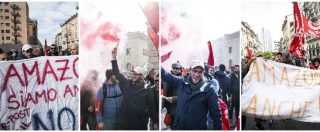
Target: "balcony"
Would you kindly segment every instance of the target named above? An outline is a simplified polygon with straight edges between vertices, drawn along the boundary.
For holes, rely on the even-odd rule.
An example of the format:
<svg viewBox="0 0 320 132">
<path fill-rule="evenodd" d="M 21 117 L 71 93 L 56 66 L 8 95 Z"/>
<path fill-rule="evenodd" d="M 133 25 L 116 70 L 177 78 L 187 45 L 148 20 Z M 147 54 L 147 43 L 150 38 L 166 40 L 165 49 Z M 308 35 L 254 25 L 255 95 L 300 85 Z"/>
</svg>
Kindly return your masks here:
<svg viewBox="0 0 320 132">
<path fill-rule="evenodd" d="M 18 13 L 20 12 L 14 11 L 11 12 L 12 16 L 18 17 L 22 16 Z"/>
<path fill-rule="evenodd" d="M 22 29 L 18 26 L 11 26 L 13 30 L 17 31 Z"/>
<path fill-rule="evenodd" d="M 18 10 L 22 9 L 15 4 L 14 4 L 10 6 L 12 7 L 11 8 L 14 10 Z"/>
<path fill-rule="evenodd" d="M 11 19 L 12 22 L 16 24 L 21 24 L 20 20 L 16 19 Z"/>
<path fill-rule="evenodd" d="M 17 32 L 13 32 L 12 35 L 14 36 L 21 37 L 21 35 Z"/>
</svg>

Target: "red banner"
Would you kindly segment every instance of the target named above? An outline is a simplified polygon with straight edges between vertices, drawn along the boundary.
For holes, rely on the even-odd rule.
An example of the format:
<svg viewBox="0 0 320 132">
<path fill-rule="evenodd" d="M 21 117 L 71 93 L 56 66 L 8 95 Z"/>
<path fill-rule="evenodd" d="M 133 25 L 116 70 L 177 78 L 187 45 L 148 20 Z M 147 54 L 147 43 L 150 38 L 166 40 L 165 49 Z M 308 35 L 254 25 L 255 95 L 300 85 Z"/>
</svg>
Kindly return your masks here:
<svg viewBox="0 0 320 132">
<path fill-rule="evenodd" d="M 297 2 L 295 2 L 293 3 L 294 13 L 294 25 L 295 33 L 293 41 L 291 43 L 290 48 L 290 52 L 294 54 L 297 58 L 301 58 L 303 57 L 303 53 L 304 49 L 303 46 L 305 41 L 304 36 L 304 31 L 302 26 L 303 26 L 301 15 Z"/>
<path fill-rule="evenodd" d="M 315 22 L 309 21 L 302 13 L 301 15 L 303 19 L 304 29 L 305 34 L 310 35 L 315 37 L 320 38 L 320 25 L 313 23 Z"/>
</svg>

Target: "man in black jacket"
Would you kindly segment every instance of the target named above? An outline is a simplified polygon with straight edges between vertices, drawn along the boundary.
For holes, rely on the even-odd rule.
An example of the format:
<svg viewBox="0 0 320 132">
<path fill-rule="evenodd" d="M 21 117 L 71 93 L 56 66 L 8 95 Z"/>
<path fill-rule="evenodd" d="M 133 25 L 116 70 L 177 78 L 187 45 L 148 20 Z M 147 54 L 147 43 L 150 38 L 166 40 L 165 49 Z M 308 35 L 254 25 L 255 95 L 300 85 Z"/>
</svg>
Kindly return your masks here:
<svg viewBox="0 0 320 132">
<path fill-rule="evenodd" d="M 231 94 L 231 105 L 229 111 L 229 119 L 232 119 L 233 111 L 233 109 L 235 109 L 235 113 L 236 117 L 235 120 L 237 120 L 238 119 L 240 107 L 239 108 L 240 102 L 240 74 L 239 76 L 240 69 L 239 65 L 235 65 L 234 68 L 234 72 L 230 74 L 231 86 L 230 92 Z M 238 123 L 236 121 L 236 123 L 232 125 L 234 126 Z"/>
<path fill-rule="evenodd" d="M 230 94 L 230 89 L 231 85 L 230 83 L 230 79 L 225 72 L 226 68 L 224 64 L 222 64 L 219 66 L 219 70 L 214 74 L 216 74 L 220 89 L 219 92 L 219 96 L 221 96 L 222 100 L 227 104 L 229 104 L 229 99 L 228 95 Z"/>
<path fill-rule="evenodd" d="M 143 72 L 144 72 L 143 68 L 139 67 L 134 68 L 133 75 L 131 79 L 127 79 L 124 75 L 120 73 L 117 62 L 116 58 L 117 54 L 117 48 L 114 48 L 112 52 L 112 58 L 113 56 L 112 65 L 112 69 L 114 74 L 117 78 L 119 82 L 120 87 L 123 93 L 123 101 L 120 109 L 120 113 L 119 124 L 120 124 L 119 129 L 124 130 L 147 130 L 148 120 L 149 117 L 154 121 L 153 124 L 156 128 L 159 121 L 156 118 L 156 108 L 153 94 L 151 89 L 147 89 L 147 85 L 143 79 Z"/>
</svg>

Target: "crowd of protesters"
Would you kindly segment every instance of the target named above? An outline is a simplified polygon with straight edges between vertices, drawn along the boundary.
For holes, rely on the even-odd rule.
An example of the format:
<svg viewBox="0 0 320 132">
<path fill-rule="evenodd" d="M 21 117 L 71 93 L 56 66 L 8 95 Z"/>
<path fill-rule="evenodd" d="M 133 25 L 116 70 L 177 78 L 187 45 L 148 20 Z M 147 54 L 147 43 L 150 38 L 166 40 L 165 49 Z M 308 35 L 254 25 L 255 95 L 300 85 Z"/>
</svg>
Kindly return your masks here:
<svg viewBox="0 0 320 132">
<path fill-rule="evenodd" d="M 308 64 L 305 59 L 299 59 L 297 58 L 292 54 L 288 52 L 285 53 L 281 52 L 276 52 L 278 53 L 274 53 L 274 57 L 271 59 L 274 61 L 281 63 L 307 68 L 315 70 L 320 70 L 320 60 L 319 56 L 316 56 L 312 57 L 312 58 Z M 267 122 L 269 129 L 273 129 L 276 120 L 268 120 L 257 118 L 254 119 L 256 129 L 260 130 L 264 130 L 266 128 L 262 124 Z M 242 58 L 242 79 L 244 79 L 244 78 L 249 71 L 251 63 L 256 59 L 254 58 L 250 58 L 246 56 L 243 60 Z M 246 127 L 246 116 L 243 116 L 241 117 L 242 121 L 241 123 L 243 131 Z M 263 57 L 262 55 L 258 55 L 256 57 Z"/>
<path fill-rule="evenodd" d="M 81 86 L 81 130 L 159 130 L 159 75 L 154 68 L 148 72 L 148 75 L 145 75 L 145 69 L 139 66 L 135 67 L 126 74 L 118 69 L 117 50 L 115 47 L 112 52 L 112 69 L 107 69 L 105 73 L 105 80 L 102 86 L 97 86 L 97 82 L 98 72 L 94 70 L 90 72 Z M 96 86 L 98 89 L 95 93 Z"/>
<path fill-rule="evenodd" d="M 172 64 L 170 73 L 163 68 L 161 70 L 162 86 L 162 109 L 166 109 L 167 112 L 164 117 L 164 124 L 168 127 L 162 130 L 168 129 L 175 130 L 228 130 L 236 129 L 238 122 L 240 107 L 239 109 L 240 101 L 240 97 L 239 65 L 236 65 L 227 70 L 224 64 L 219 65 L 218 67 L 210 66 L 207 64 L 198 60 L 194 60 L 189 67 L 183 67 L 179 62 Z"/>
<path fill-rule="evenodd" d="M 77 43 L 73 43 L 71 44 L 70 44 L 68 49 L 64 51 L 63 51 L 54 44 L 49 47 L 46 51 L 48 53 L 45 53 L 45 50 L 42 50 L 38 47 L 33 48 L 30 44 L 24 44 L 21 49 L 22 50 L 12 49 L 8 52 L 2 51 L 4 50 L 0 48 L 0 61 L 18 60 L 27 59 L 43 56 L 63 56 L 74 55 L 78 55 L 79 51 L 79 47 Z"/>
</svg>

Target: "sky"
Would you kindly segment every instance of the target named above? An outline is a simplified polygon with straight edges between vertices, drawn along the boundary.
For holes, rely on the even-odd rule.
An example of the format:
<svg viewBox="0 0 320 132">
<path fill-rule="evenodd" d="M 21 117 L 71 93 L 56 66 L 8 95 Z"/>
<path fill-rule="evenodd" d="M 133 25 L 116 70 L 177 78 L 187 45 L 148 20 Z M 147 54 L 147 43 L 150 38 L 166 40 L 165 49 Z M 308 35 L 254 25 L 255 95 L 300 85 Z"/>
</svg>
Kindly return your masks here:
<svg viewBox="0 0 320 132">
<path fill-rule="evenodd" d="M 228 34 L 237 31 L 239 31 L 240 27 L 240 21 L 239 23 L 241 16 L 240 12 L 241 10 L 241 2 L 239 1 L 223 1 L 209 2 L 205 1 L 201 2 L 197 1 L 189 1 L 187 2 L 181 2 L 175 7 L 181 9 L 181 11 L 185 11 L 188 15 L 202 19 L 202 23 L 203 25 L 202 29 L 203 39 L 212 40 L 222 37 L 224 34 Z"/>
<path fill-rule="evenodd" d="M 44 45 L 44 42 L 46 38 L 47 40 L 47 44 L 50 45 L 54 42 L 56 34 L 62 31 L 61 30 L 60 24 L 62 24 L 69 18 L 73 15 L 77 13 L 76 7 L 78 6 L 78 2 L 28 2 L 29 10 L 29 17 L 32 19 L 36 19 L 38 22 L 38 38 L 40 42 Z"/>
<path fill-rule="evenodd" d="M 284 20 L 287 15 L 293 14 L 293 7 L 292 3 L 288 1 L 284 2 L 280 2 L 271 1 L 269 2 L 263 1 L 259 2 L 242 2 L 242 16 L 241 20 L 247 22 L 250 26 L 256 33 L 260 33 L 262 29 L 262 27 L 264 27 L 271 32 L 272 40 L 273 41 L 279 41 L 282 36 L 282 25 Z"/>
</svg>

